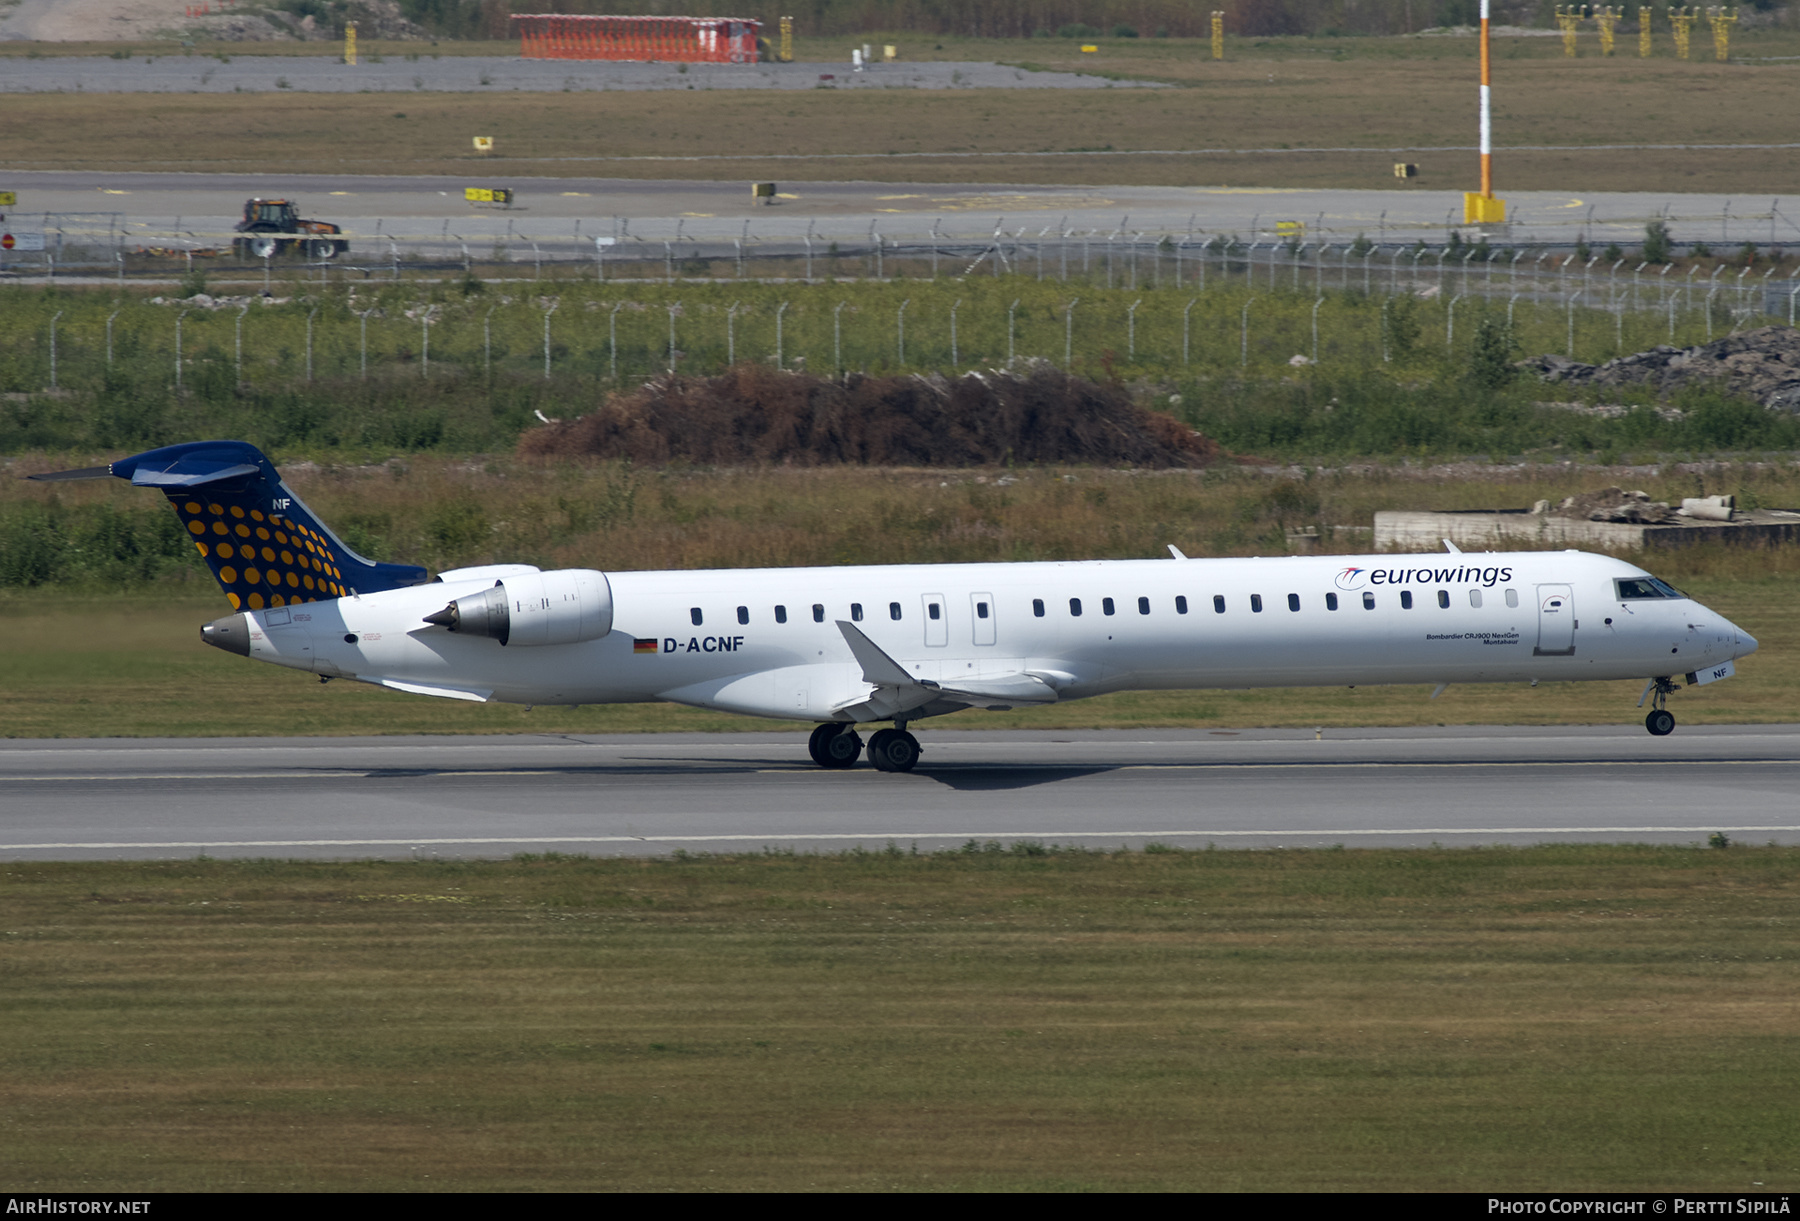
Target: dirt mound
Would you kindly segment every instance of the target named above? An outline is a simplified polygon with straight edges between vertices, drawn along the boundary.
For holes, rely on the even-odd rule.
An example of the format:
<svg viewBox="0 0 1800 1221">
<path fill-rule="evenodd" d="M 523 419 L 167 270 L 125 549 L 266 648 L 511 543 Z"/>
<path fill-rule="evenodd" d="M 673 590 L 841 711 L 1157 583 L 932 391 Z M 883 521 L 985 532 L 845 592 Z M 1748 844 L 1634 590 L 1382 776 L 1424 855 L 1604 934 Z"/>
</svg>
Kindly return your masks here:
<svg viewBox="0 0 1800 1221">
<path fill-rule="evenodd" d="M 941 376 L 849 377 L 839 380 L 742 364 L 717 377 L 667 377 L 615 396 L 589 416 L 532 430 L 521 438 L 518 451 L 525 456 L 625 458 L 651 464 L 680 460 L 706 465 L 776 464 L 968 467 L 1004 463 L 1081 463 L 1158 468 L 1207 466 L 1225 456 L 1215 443 L 1168 416 L 1139 408 L 1120 389 L 1098 385 L 1042 365 L 1023 372 L 970 373 L 951 381 Z"/>
<path fill-rule="evenodd" d="M 1549 382 L 1597 386 L 1652 384 L 1664 395 L 1689 384 L 1712 382 L 1725 392 L 1756 400 L 1771 410 L 1800 413 L 1800 330 L 1784 326 L 1767 326 L 1687 349 L 1664 345 L 1595 366 L 1548 354 L 1520 362 L 1519 366 Z"/>
</svg>

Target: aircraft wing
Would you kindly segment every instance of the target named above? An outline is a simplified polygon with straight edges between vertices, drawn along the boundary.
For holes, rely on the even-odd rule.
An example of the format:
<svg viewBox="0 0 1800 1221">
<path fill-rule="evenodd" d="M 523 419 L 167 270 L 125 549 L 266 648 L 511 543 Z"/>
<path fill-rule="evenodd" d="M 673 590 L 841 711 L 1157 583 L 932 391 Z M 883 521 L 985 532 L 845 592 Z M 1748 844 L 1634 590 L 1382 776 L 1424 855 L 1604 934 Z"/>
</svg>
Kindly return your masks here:
<svg viewBox="0 0 1800 1221">
<path fill-rule="evenodd" d="M 863 680 L 875 690 L 845 699 L 833 708 L 861 721 L 886 719 L 941 700 L 981 706 L 1052 703 L 1058 699 L 1057 689 L 1038 676 L 1025 672 L 965 678 L 948 684 L 914 677 L 850 622 L 839 620 L 837 624 L 862 671 Z"/>
</svg>

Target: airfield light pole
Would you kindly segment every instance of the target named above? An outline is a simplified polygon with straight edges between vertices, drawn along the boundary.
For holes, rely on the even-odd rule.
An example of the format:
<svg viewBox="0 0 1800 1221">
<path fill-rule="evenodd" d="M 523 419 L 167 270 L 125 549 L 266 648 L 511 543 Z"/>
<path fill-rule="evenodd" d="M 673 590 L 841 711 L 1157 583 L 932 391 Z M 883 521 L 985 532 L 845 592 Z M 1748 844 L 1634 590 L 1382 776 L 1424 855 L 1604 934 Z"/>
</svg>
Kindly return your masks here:
<svg viewBox="0 0 1800 1221">
<path fill-rule="evenodd" d="M 1465 194 L 1465 224 L 1500 224 L 1505 222 L 1505 203 L 1493 195 L 1491 157 L 1491 70 L 1489 0 L 1481 0 L 1479 38 L 1480 85 L 1479 92 L 1480 192 Z"/>
</svg>

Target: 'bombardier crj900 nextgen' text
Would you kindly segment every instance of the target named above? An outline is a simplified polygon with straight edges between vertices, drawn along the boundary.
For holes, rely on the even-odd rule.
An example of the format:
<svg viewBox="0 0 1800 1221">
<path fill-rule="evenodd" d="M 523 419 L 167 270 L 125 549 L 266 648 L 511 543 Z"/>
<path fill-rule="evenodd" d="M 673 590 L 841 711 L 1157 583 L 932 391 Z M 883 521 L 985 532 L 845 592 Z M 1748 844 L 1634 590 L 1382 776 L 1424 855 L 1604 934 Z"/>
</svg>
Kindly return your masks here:
<svg viewBox="0 0 1800 1221">
<path fill-rule="evenodd" d="M 221 440 L 166 447 L 91 469 L 34 477 L 49 480 L 114 476 L 164 492 L 236 611 L 201 628 L 205 642 L 255 660 L 407 692 L 462 700 L 566 705 L 655 701 L 816 723 L 809 750 L 824 768 L 851 767 L 865 750 L 857 723 L 890 722 L 866 743 L 871 763 L 886 771 L 908 771 L 921 753 L 910 723 L 967 708 L 1008 709 L 1129 690 L 1644 678 L 1650 733 L 1669 734 L 1675 721 L 1664 705 L 1680 676 L 1693 685 L 1728 677 L 1758 642 L 1730 622 L 1634 565 L 1577 551 L 1206 560 L 1151 560 L 612 573 L 500 565 L 441 572 L 360 558 L 313 516 L 253 445 Z"/>
</svg>

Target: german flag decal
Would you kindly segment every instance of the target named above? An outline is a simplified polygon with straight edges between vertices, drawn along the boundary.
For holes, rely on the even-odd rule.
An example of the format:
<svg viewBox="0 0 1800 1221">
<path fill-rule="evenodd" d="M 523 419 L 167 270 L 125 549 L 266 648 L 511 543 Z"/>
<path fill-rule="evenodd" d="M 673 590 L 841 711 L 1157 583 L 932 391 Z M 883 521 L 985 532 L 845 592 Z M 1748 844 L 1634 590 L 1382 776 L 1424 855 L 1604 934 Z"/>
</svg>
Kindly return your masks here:
<svg viewBox="0 0 1800 1221">
<path fill-rule="evenodd" d="M 633 654 L 656 654 L 658 650 L 658 639 L 648 639 L 633 638 Z"/>
</svg>

